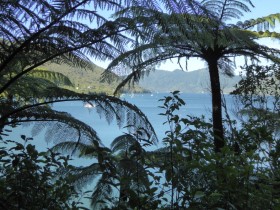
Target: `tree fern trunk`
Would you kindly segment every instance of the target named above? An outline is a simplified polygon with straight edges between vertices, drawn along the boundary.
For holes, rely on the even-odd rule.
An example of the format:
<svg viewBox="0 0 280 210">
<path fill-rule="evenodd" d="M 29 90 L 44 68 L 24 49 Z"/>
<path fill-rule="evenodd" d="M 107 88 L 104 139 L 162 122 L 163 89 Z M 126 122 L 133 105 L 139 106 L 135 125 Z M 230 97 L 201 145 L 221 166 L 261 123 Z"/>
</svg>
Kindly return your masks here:
<svg viewBox="0 0 280 210">
<path fill-rule="evenodd" d="M 221 94 L 220 81 L 218 67 L 218 61 L 215 59 L 208 61 L 208 63 L 210 78 L 212 97 L 212 112 L 213 124 L 214 142 L 215 152 L 220 152 L 225 143 L 224 142 L 223 126 L 222 121 L 222 109 Z"/>
</svg>

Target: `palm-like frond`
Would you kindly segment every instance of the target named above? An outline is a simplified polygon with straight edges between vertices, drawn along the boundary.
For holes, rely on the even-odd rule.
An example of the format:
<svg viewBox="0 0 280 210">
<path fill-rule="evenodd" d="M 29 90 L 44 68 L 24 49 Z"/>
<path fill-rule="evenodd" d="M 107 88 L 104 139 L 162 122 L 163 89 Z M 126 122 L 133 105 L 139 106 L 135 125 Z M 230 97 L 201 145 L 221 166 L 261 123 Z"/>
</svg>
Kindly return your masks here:
<svg viewBox="0 0 280 210">
<path fill-rule="evenodd" d="M 115 205 L 125 200 L 124 196 L 130 199 L 135 199 L 132 195 L 139 196 L 145 195 L 149 191 L 150 185 L 149 178 L 145 163 L 143 154 L 144 152 L 140 144 L 134 136 L 126 134 L 115 138 L 111 145 L 111 149 L 97 146 L 93 143 L 73 142 L 62 142 L 54 146 L 50 151 L 59 152 L 70 153 L 81 158 L 91 158 L 94 163 L 88 166 L 79 167 L 69 171 L 70 177 L 76 187 L 84 187 L 90 184 L 94 184 L 94 189 L 91 198 L 92 205 L 94 208 L 98 208 Z M 130 191 L 130 196 L 125 194 Z M 136 152 L 141 150 L 141 152 Z"/>
<path fill-rule="evenodd" d="M 71 174 L 70 179 L 77 189 L 81 189 L 88 186 L 93 184 L 94 181 L 98 181 L 98 178 L 101 176 L 102 172 L 100 168 L 100 164 L 98 163 L 93 163 L 88 166 L 82 167 L 77 167 L 73 169 L 69 172 Z"/>
<path fill-rule="evenodd" d="M 116 153 L 120 151 L 127 151 L 130 146 L 136 142 L 137 142 L 135 138 L 131 135 L 129 134 L 125 134 L 120 136 L 119 136 L 112 141 L 111 146 L 112 152 L 116 152 Z"/>
<path fill-rule="evenodd" d="M 15 125 L 19 123 L 29 123 L 36 122 L 32 130 L 32 134 L 36 135 L 40 132 L 42 132 L 44 128 L 46 129 L 45 138 L 47 142 L 51 142 L 58 143 L 64 141 L 84 142 L 91 143 L 96 142 L 101 145 L 100 140 L 97 134 L 90 126 L 86 124 L 81 121 L 74 118 L 69 114 L 64 112 L 55 111 L 45 106 L 40 106 L 36 107 L 30 106 L 30 108 L 22 110 L 12 115 L 10 121 L 5 124 L 8 125 Z"/>
<path fill-rule="evenodd" d="M 0 92 L 4 91 L 13 83 L 28 72 L 41 65 L 47 62 L 64 63 L 85 68 L 90 68 L 89 56 L 104 60 L 113 58 L 123 51 L 125 44 L 131 40 L 120 32 L 127 29 L 122 27 L 122 23 L 116 20 L 112 22 L 108 21 L 97 12 L 98 8 L 117 9 L 121 7 L 121 1 L 88 0 L 78 1 L 53 1 L 49 2 L 41 1 L 29 1 L 22 0 L 15 2 L 2 2 L 3 8 L 0 19 L 1 21 L 0 33 L 2 38 L 0 41 L 0 77 L 10 74 L 10 70 L 16 62 L 21 64 L 16 74 L 10 76 L 8 82 L 2 81 L 0 88 Z M 78 20 L 87 19 L 91 21 L 98 21 L 94 29 Z"/>
<path fill-rule="evenodd" d="M 250 8 L 249 6 L 253 7 L 251 0 L 203 0 L 202 3 L 203 7 L 204 6 L 215 15 L 218 19 L 222 21 L 226 21 L 232 18 L 236 19 L 242 17 L 244 12 L 250 12 Z"/>
<path fill-rule="evenodd" d="M 114 196 L 114 192 L 116 189 L 116 184 L 113 182 L 111 177 L 107 174 L 103 174 L 97 183 L 93 193 L 91 197 L 92 197 L 91 202 L 91 206 L 94 208 L 110 207 L 111 206 L 114 199 L 112 199 L 113 194 Z"/>
<path fill-rule="evenodd" d="M 261 17 L 260 17 L 256 19 L 247 20 L 243 22 L 239 22 L 237 23 L 238 27 L 245 29 L 252 29 L 256 26 L 257 26 L 257 30 L 260 31 L 264 30 L 268 30 L 275 27 L 276 23 L 276 22 L 280 22 L 280 13 L 275 13 L 277 14 L 271 14 L 267 16 Z"/>
<path fill-rule="evenodd" d="M 99 145 L 94 145 L 95 142 L 93 141 L 89 143 L 88 141 L 87 144 L 80 141 L 81 142 L 69 141 L 64 141 L 60 143 L 59 143 L 52 147 L 51 151 L 57 152 L 70 154 L 73 156 L 81 157 L 86 158 L 96 158 L 99 151 L 98 150 Z"/>
<path fill-rule="evenodd" d="M 41 70 L 37 69 L 39 70 L 34 70 L 28 74 L 24 76 L 19 80 L 18 80 L 10 86 L 7 90 L 2 93 L 2 95 L 13 95 L 14 98 L 27 104 L 38 102 L 44 95 L 47 89 L 52 87 L 63 86 L 72 86 L 72 84 L 68 77 L 60 73 L 46 70 Z M 4 77 L 3 76 L 2 81 L 8 81 L 10 77 Z"/>
<path fill-rule="evenodd" d="M 69 90 L 53 87 L 45 91 L 41 98 L 42 102 L 13 108 L 8 106 L 10 105 L 3 103 L 3 108 L 7 108 L 7 112 L 5 116 L 1 116 L 4 120 L 8 117 L 12 117 L 14 119 L 8 124 L 15 124 L 22 121 L 22 118 L 28 118 L 24 121 L 31 121 L 37 117 L 41 120 L 45 119 L 46 121 L 51 120 L 51 113 L 46 111 L 48 110 L 40 105 L 49 104 L 54 102 L 77 101 L 88 101 L 95 104 L 96 111 L 108 121 L 108 123 L 115 119 L 120 127 L 127 125 L 133 125 L 137 128 L 144 128 L 149 132 L 145 134 L 151 143 L 157 143 L 157 138 L 155 132 L 152 126 L 143 112 L 138 108 L 134 105 L 115 97 L 99 94 L 95 94 L 91 95 L 75 93 L 75 92 Z M 32 112 L 34 112 L 34 116 L 32 116 Z M 67 124 L 67 120 L 63 122 Z"/>
<path fill-rule="evenodd" d="M 36 78 L 41 78 L 49 81 L 54 83 L 58 86 L 64 86 L 62 85 L 69 86 L 73 86 L 73 85 L 69 78 L 64 75 L 64 74 L 57 72 L 49 70 L 42 69 L 38 68 L 39 69 L 35 69 L 28 74 L 29 75 L 33 77 L 33 79 Z"/>
</svg>

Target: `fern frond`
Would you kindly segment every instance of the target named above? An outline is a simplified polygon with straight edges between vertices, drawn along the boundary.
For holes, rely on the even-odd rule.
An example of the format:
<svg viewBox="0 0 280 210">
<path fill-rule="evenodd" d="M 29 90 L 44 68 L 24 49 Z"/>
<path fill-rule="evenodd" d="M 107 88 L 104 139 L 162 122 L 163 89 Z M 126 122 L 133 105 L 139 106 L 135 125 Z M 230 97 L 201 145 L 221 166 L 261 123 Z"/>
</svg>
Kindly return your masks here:
<svg viewBox="0 0 280 210">
<path fill-rule="evenodd" d="M 63 74 L 61 73 L 48 70 L 38 69 L 36 69 L 34 70 L 27 75 L 29 75 L 33 77 L 33 79 L 40 78 L 42 78 L 52 82 L 55 84 L 60 85 L 73 86 L 73 85 L 69 78 Z"/>
<path fill-rule="evenodd" d="M 252 7 L 254 6 L 251 1 L 252 0 L 203 0 L 202 3 L 202 5 L 206 7 L 206 9 L 210 10 L 219 20 L 224 21 L 234 18 L 239 18 L 244 15 L 242 14 L 245 12 L 250 12 L 250 7 Z"/>
<path fill-rule="evenodd" d="M 93 158 L 93 159 L 97 157 L 99 148 L 100 145 L 92 143 L 90 144 L 86 144 L 82 142 L 66 141 L 62 141 L 64 142 L 59 143 L 54 146 L 53 146 L 51 150 L 57 152 L 70 154 L 73 156 L 81 157 L 86 158 Z"/>
<path fill-rule="evenodd" d="M 88 186 L 93 184 L 94 181 L 100 177 L 101 173 L 101 171 L 99 163 L 93 163 L 88 166 L 80 167 L 76 167 L 70 171 L 71 176 L 70 177 L 71 180 L 77 189 L 81 189 Z"/>
<path fill-rule="evenodd" d="M 122 26 L 121 22 L 110 22 L 96 12 L 99 8 L 105 8 L 113 10 L 117 10 L 122 7 L 121 2 L 117 0 L 107 1 L 100 0 L 94 1 L 87 0 L 79 1 L 56 1 L 46 2 L 41 0 L 28 2 L 24 0 L 13 2 L 3 2 L 1 8 L 7 8 L 1 12 L 2 22 L 0 29 L 1 37 L 4 37 L 0 45 L 0 75 L 6 75 L 10 73 L 10 69 L 16 62 L 21 63 L 21 67 L 16 75 L 10 78 L 9 82 L 1 83 L 0 92 L 4 92 L 10 85 L 21 77 L 35 68 L 47 62 L 62 63 L 83 68 L 90 68 L 91 64 L 90 60 L 88 56 L 95 57 L 98 59 L 111 59 L 120 54 L 124 50 L 123 45 L 129 42 L 127 38 L 121 32 L 125 30 Z M 79 22 L 85 18 L 91 21 L 97 20 L 98 23 L 93 30 L 89 25 Z"/>
<path fill-rule="evenodd" d="M 108 174 L 103 174 L 96 184 L 94 191 L 91 197 L 92 197 L 91 201 L 91 205 L 94 209 L 95 208 L 109 207 L 111 203 L 114 199 L 113 200 L 112 196 L 114 192 L 114 189 L 116 185 L 111 179 Z"/>
<path fill-rule="evenodd" d="M 11 116 L 12 120 L 8 124 L 14 124 L 28 122 L 35 122 L 31 132 L 33 136 L 37 135 L 44 130 L 45 132 L 45 138 L 47 142 L 52 142 L 56 144 L 64 141 L 81 142 L 96 145 L 101 145 L 102 147 L 101 141 L 96 132 L 88 125 L 81 121 L 74 118 L 69 114 L 64 112 L 55 111 L 45 106 L 39 106 L 35 107 L 31 106 L 28 108 L 16 113 Z"/>
<path fill-rule="evenodd" d="M 238 22 L 237 24 L 240 28 L 245 29 L 252 29 L 256 26 L 257 27 L 257 31 L 262 31 L 272 29 L 275 27 L 277 21 L 279 24 L 280 20 L 280 13 L 275 13 L 277 14 L 271 14 L 267 16 L 258 18 L 256 19 L 247 20 L 243 22 Z"/>
<path fill-rule="evenodd" d="M 138 141 L 134 138 L 135 137 L 129 134 L 125 134 L 120 136 L 119 136 L 112 141 L 111 146 L 112 152 L 117 152 L 124 151 L 128 150 L 130 146 L 137 142 Z"/>
<path fill-rule="evenodd" d="M 76 93 L 72 91 L 60 88 L 54 87 L 50 87 L 49 89 L 42 92 L 41 103 L 36 102 L 30 105 L 26 105 L 19 108 L 17 107 L 9 107 L 14 109 L 9 112 L 4 116 L 0 116 L 3 118 L 11 117 L 14 119 L 10 123 L 16 123 L 22 120 L 22 119 L 31 121 L 36 119 L 37 116 L 41 120 L 51 120 L 51 111 L 44 107 L 40 107 L 40 106 L 57 102 L 76 101 L 81 101 L 93 103 L 96 105 L 96 110 L 100 115 L 101 117 L 105 117 L 108 123 L 115 119 L 120 127 L 128 125 L 134 125 L 136 129 L 139 128 L 145 128 L 147 131 L 146 136 L 149 142 L 153 143 L 157 142 L 156 134 L 153 128 L 145 114 L 138 108 L 134 105 L 115 97 L 99 94 L 92 94 L 92 95 Z M 60 113 L 63 118 L 63 113 L 55 112 L 54 113 L 59 115 Z M 70 116 L 65 114 L 65 117 L 71 119 Z M 57 127 L 52 127 L 56 130 L 60 128 Z M 30 118 L 24 119 L 29 116 Z M 67 121 L 62 121 L 65 122 L 67 125 Z M 52 134 L 54 131 L 50 131 Z"/>
</svg>

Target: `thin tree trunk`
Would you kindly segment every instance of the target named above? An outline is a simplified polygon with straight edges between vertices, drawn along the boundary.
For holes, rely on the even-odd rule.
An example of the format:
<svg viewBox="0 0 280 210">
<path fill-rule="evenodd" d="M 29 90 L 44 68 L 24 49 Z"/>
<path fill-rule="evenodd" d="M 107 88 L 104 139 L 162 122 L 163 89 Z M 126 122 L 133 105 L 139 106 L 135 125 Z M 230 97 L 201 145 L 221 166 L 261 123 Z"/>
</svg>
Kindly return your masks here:
<svg viewBox="0 0 280 210">
<path fill-rule="evenodd" d="M 127 193 L 125 188 L 121 183 L 120 186 L 120 190 L 119 203 L 119 207 L 126 204 L 127 200 L 128 196 L 127 198 Z"/>
<path fill-rule="evenodd" d="M 209 61 L 208 62 L 208 63 L 210 78 L 212 97 L 212 112 L 213 124 L 214 142 L 215 152 L 220 152 L 224 145 L 224 137 L 222 119 L 222 109 L 221 92 L 220 81 L 218 67 L 218 61 L 214 59 Z"/>
<path fill-rule="evenodd" d="M 4 127 L 5 123 L 5 120 L 4 119 L 0 119 L 0 135 L 4 133 L 3 132 L 5 125 Z"/>
<path fill-rule="evenodd" d="M 1 109 L 0 116 L 0 134 L 3 134 L 3 131 L 8 119 L 8 117 L 11 117 L 8 115 L 9 113 L 11 111 L 6 109 L 2 110 Z M 10 110 L 10 108 L 12 109 L 13 101 L 13 95 L 9 94 L 8 93 L 7 100 L 5 103 L 7 104 L 7 108 L 8 106 Z"/>
</svg>

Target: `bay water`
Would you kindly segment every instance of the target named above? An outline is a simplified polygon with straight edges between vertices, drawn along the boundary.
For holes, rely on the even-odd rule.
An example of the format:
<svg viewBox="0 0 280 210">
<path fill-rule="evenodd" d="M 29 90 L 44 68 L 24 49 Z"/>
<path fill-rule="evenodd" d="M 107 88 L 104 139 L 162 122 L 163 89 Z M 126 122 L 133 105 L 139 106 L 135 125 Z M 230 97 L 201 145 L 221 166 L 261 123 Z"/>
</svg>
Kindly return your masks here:
<svg viewBox="0 0 280 210">
<path fill-rule="evenodd" d="M 64 103 L 58 103 L 54 105 L 54 109 L 61 111 L 65 111 L 69 113 L 76 118 L 88 124 L 94 128 L 97 132 L 100 138 L 105 146 L 109 146 L 113 139 L 128 131 L 125 129 L 120 129 L 117 125 L 115 121 L 109 124 L 95 112 L 94 108 L 85 108 L 82 103 L 76 102 L 68 102 Z M 146 94 L 126 94 L 121 96 L 121 99 L 135 105 L 146 115 L 148 119 L 151 123 L 155 130 L 159 140 L 163 138 L 168 127 L 162 124 L 166 121 L 166 116 L 158 115 L 165 111 L 158 106 L 163 106 L 163 102 L 158 100 L 165 98 L 163 97 L 170 95 L 169 93 L 148 93 Z M 186 105 L 179 110 L 179 116 L 184 117 L 187 115 L 195 116 L 199 117 L 203 115 L 207 120 L 211 118 L 211 94 L 197 94 L 183 93 L 179 96 L 185 101 Z M 225 95 L 225 100 L 226 100 L 229 113 L 233 113 L 235 106 L 231 95 Z"/>
<path fill-rule="evenodd" d="M 62 111 L 69 113 L 76 118 L 90 125 L 98 134 L 104 145 L 109 147 L 114 138 L 128 131 L 126 129 L 118 127 L 115 121 L 109 124 L 108 124 L 104 118 L 100 118 L 94 107 L 90 108 L 86 108 L 82 102 L 65 102 L 61 103 L 55 103 L 53 107 L 55 110 Z M 167 93 L 148 93 L 146 94 L 126 94 L 121 96 L 121 99 L 137 106 L 148 118 L 155 130 L 159 141 L 164 138 L 165 133 L 168 129 L 167 125 L 162 125 L 166 120 L 166 116 L 158 115 L 165 111 L 158 107 L 163 105 L 163 101 L 158 101 L 171 94 Z M 207 121 L 211 116 L 211 94 L 199 94 L 181 93 L 180 97 L 185 101 L 186 105 L 179 110 L 179 116 L 184 117 L 187 115 L 195 116 L 199 117 L 203 115 Z M 14 131 L 7 138 L 15 140 L 20 139 L 20 135 L 24 135 L 31 138 L 31 127 L 20 126 L 12 130 Z M 38 150 L 44 150 L 48 147 L 52 146 L 52 144 L 47 144 L 44 140 L 44 130 L 39 135 L 34 137 L 34 142 Z M 225 99 L 227 103 L 227 107 L 230 114 L 234 113 L 235 105 L 232 95 L 225 95 Z"/>
</svg>

